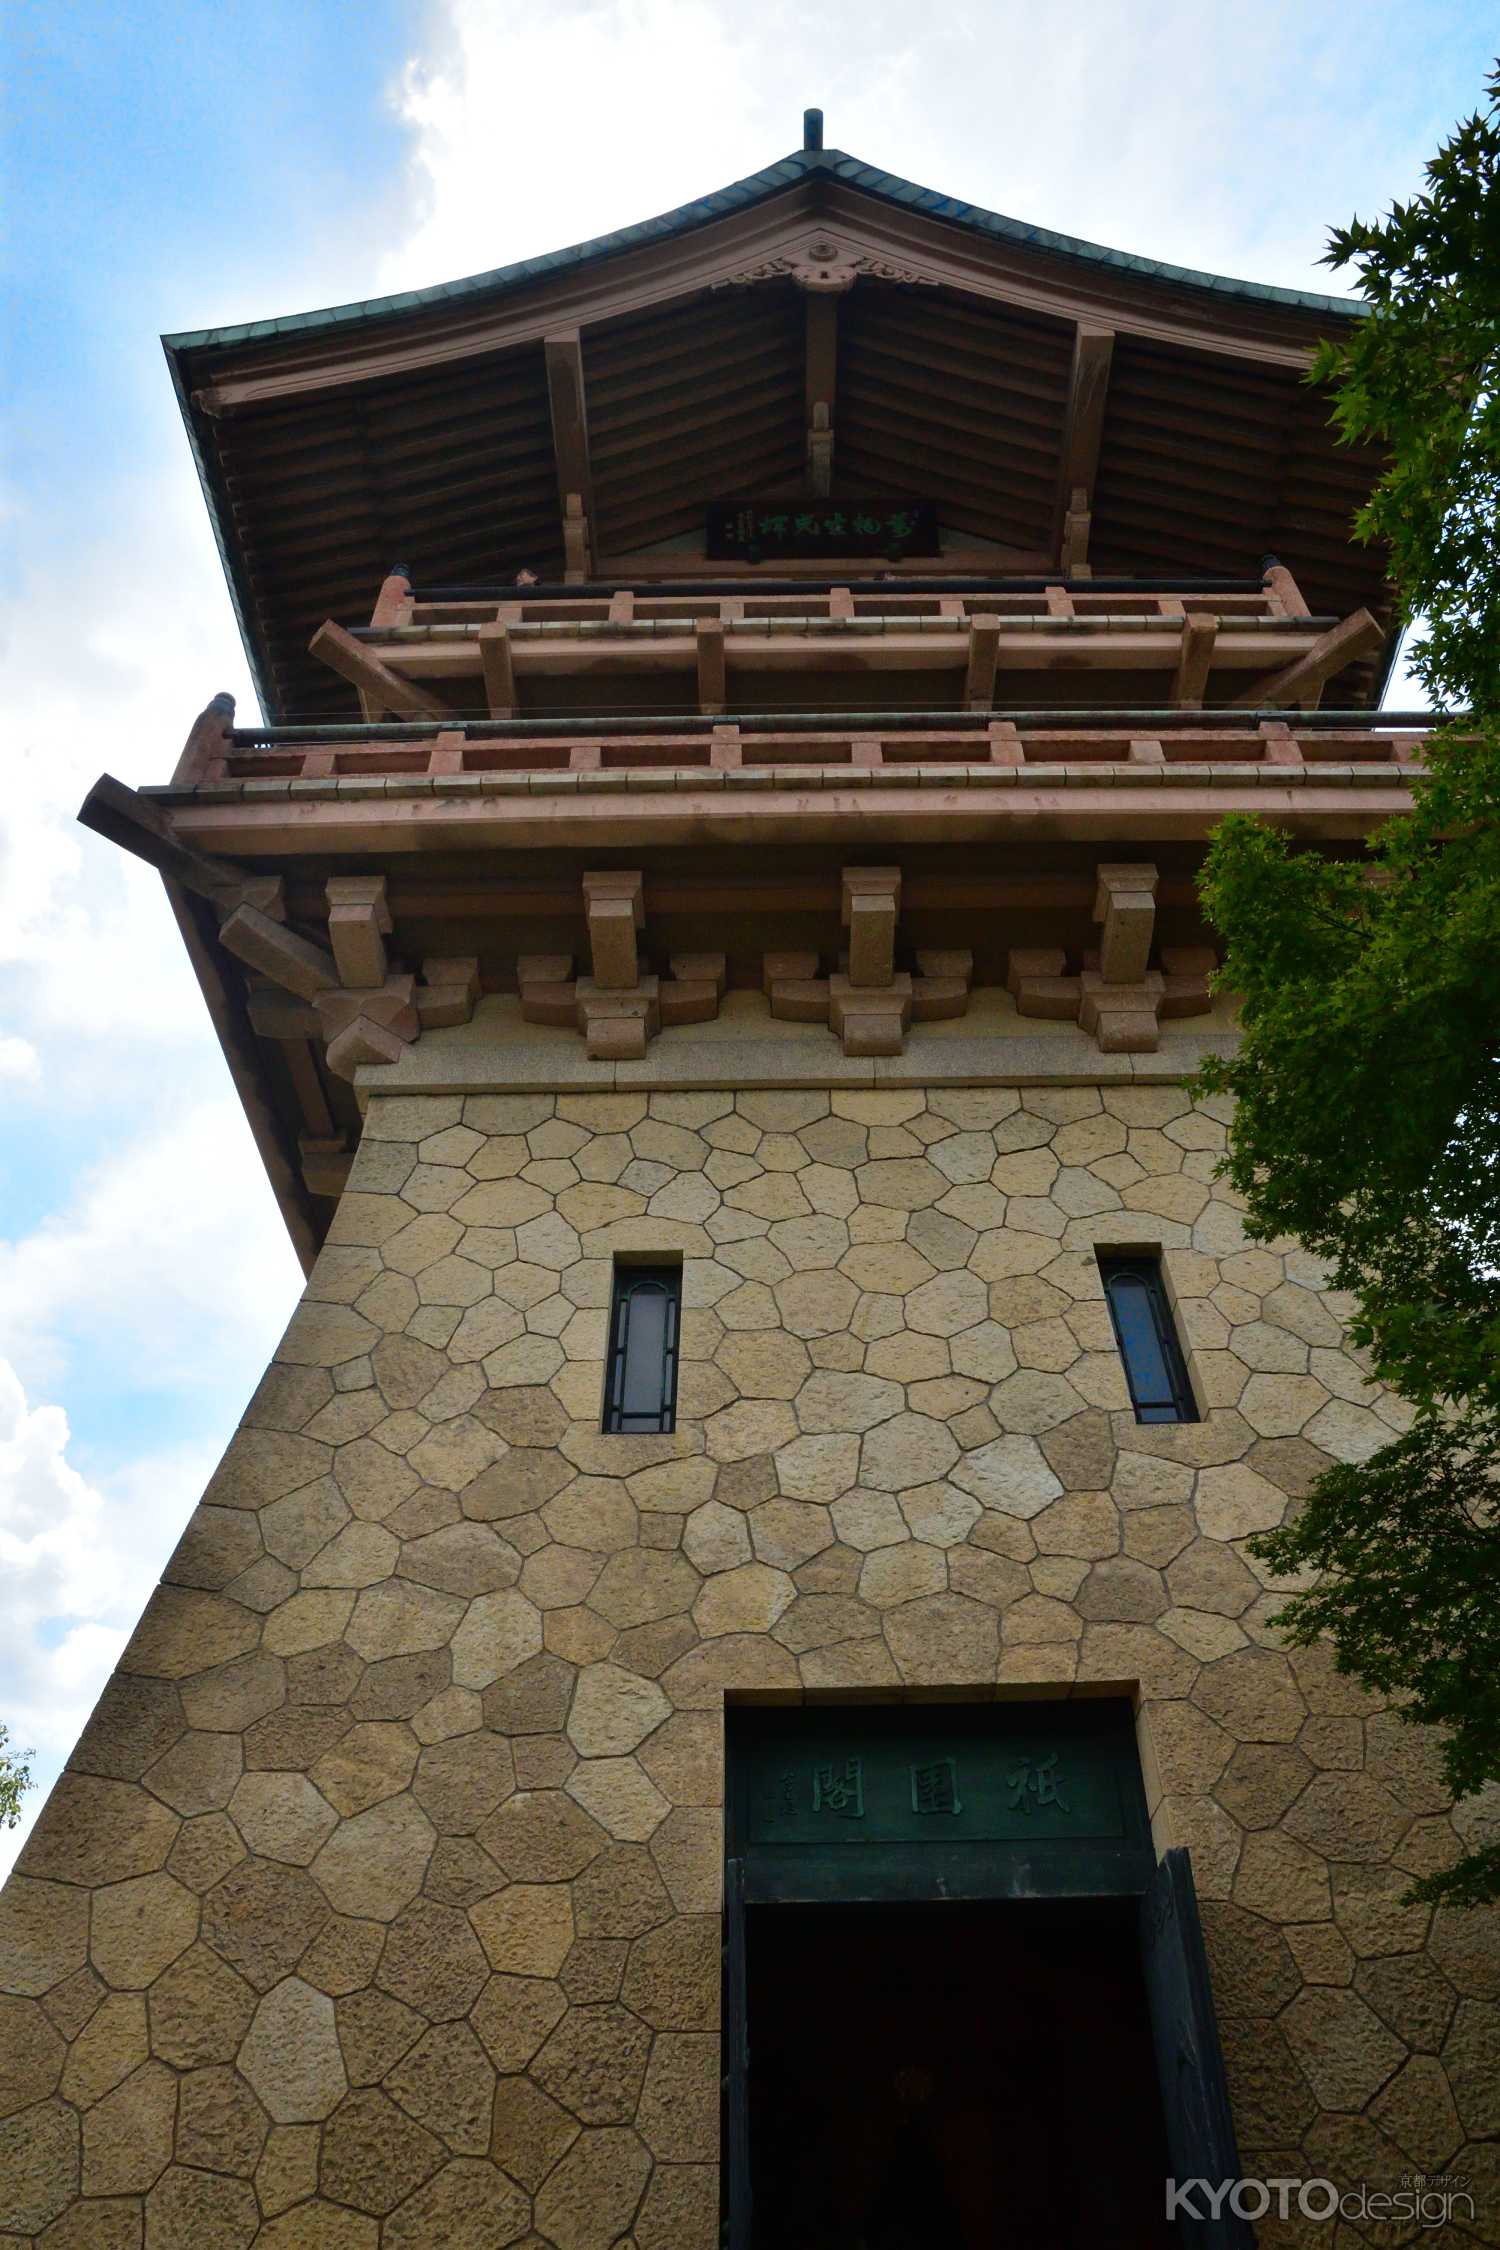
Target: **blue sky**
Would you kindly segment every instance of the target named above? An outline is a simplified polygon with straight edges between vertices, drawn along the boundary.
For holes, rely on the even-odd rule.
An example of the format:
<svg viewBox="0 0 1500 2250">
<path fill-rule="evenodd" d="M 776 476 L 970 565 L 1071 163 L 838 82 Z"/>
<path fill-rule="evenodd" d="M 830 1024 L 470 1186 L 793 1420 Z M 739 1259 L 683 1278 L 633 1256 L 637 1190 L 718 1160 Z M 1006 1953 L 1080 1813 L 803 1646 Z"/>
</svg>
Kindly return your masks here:
<svg viewBox="0 0 1500 2250">
<path fill-rule="evenodd" d="M 0 841 L 0 1715 L 51 1782 L 292 1308 L 298 1278 L 155 879 L 74 825 L 76 804 L 101 768 L 134 782 L 164 779 L 194 713 L 220 687 L 254 705 L 158 342 L 160 332 L 295 310 L 479 270 L 652 214 L 769 162 L 798 141 L 804 104 L 824 106 L 830 143 L 1001 211 L 1128 249 L 1264 280 L 1339 289 L 1316 265 L 1328 226 L 1412 192 L 1426 154 L 1476 100 L 1498 36 L 1489 0 L 1260 0 L 1075 0 L 1064 10 L 1005 0 L 914 11 L 905 0 L 771 0 L 749 9 L 711 0 L 437 0 L 425 7 L 290 0 L 109 8 L 84 0 L 11 0 L 0 35 L 0 193 L 10 229 L 0 254 L 4 458 L 0 470 L 0 669 L 7 787 Z"/>
</svg>

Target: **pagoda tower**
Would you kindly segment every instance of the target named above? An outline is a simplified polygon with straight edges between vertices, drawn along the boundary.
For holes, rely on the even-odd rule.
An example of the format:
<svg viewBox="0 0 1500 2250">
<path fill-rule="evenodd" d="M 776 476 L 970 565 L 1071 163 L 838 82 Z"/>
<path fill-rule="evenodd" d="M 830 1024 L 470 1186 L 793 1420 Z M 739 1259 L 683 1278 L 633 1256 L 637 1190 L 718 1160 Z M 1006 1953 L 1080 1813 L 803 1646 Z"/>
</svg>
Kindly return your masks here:
<svg viewBox="0 0 1500 2250">
<path fill-rule="evenodd" d="M 0 2238 L 65 2250 L 523 2250 L 1134 2249 L 1366 2240 L 1372 2196 L 1444 2174 L 1455 2240 L 1495 2241 L 1499 1958 L 1488 1918 L 1405 1906 L 1404 1889 L 1461 1848 L 1431 1743 L 1269 1623 L 1283 1596 L 1247 1549 L 1332 1461 L 1365 1458 L 1403 1421 L 1361 1368 L 1318 1264 L 1294 1245 L 1251 1245 L 1218 1166 L 1227 1112 L 1182 1082 L 1237 1037 L 1194 879 L 1218 818 L 1245 809 L 1340 857 L 1408 803 L 1423 727 L 1380 710 L 1394 630 L 1379 558 L 1349 536 L 1378 464 L 1335 443 L 1305 367 L 1360 306 L 1173 268 L 1016 224 L 826 149 L 813 111 L 801 150 L 696 204 L 546 258 L 387 300 L 166 340 L 265 722 L 214 696 L 153 788 L 99 779 L 82 819 L 158 869 L 307 1281 L 286 1333 L 0 1900 Z"/>
</svg>

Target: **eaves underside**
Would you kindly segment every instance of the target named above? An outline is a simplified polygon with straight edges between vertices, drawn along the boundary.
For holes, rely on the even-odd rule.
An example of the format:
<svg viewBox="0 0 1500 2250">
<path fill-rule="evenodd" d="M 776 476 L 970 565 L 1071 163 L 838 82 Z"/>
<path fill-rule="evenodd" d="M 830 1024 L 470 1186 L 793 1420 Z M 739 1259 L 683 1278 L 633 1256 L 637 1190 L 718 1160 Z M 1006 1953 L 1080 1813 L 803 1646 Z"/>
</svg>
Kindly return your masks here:
<svg viewBox="0 0 1500 2250">
<path fill-rule="evenodd" d="M 602 577 L 690 530 L 707 498 L 734 488 L 778 492 L 799 475 L 804 454 L 801 315 L 780 338 L 777 290 L 723 292 L 727 283 L 775 272 L 787 227 L 828 224 L 932 285 L 920 292 L 928 375 L 912 389 L 899 291 L 866 279 L 841 316 L 838 476 L 870 489 L 895 476 L 932 495 L 952 533 L 999 541 L 990 569 L 1033 571 L 1050 546 L 1068 389 L 1067 341 L 1091 322 L 1119 332 L 1115 387 L 1122 406 L 1100 455 L 1099 569 L 1241 574 L 1263 552 L 1290 548 L 1325 608 L 1371 599 L 1366 586 L 1345 587 L 1343 520 L 1359 499 L 1344 461 L 1301 474 L 1310 439 L 1296 391 L 1320 323 L 1359 316 L 1359 304 L 1171 266 L 1020 223 L 831 151 L 802 151 L 681 209 L 538 258 L 435 287 L 289 317 L 175 335 L 163 340 L 258 695 L 269 718 L 341 715 L 305 648 L 326 614 L 352 623 L 396 555 L 425 583 L 504 583 L 518 568 L 563 575 L 542 341 L 554 330 L 581 329 L 593 426 L 592 550 Z M 1182 368 L 1198 368 L 1187 417 L 1232 433 L 1207 451 L 1179 442 Z M 662 380 L 642 431 L 636 358 L 643 334 Z M 723 382 L 712 412 L 698 409 L 704 356 Z M 294 420 L 303 444 L 283 461 L 276 450 Z M 1175 430 L 1163 459 L 1162 414 Z"/>
</svg>

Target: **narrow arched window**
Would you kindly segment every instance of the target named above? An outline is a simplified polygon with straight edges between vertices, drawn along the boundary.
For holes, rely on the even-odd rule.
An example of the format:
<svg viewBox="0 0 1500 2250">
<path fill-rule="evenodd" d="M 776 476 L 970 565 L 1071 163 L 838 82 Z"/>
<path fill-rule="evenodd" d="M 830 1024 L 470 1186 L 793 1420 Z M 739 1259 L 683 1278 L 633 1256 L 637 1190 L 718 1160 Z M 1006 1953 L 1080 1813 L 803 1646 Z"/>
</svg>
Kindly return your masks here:
<svg viewBox="0 0 1500 2250">
<path fill-rule="evenodd" d="M 1114 1329 L 1137 1421 L 1143 1423 L 1189 1422 L 1200 1419 L 1172 1317 L 1158 1260 L 1148 1255 L 1100 1254 L 1099 1262 Z"/>
<path fill-rule="evenodd" d="M 616 1265 L 614 1276 L 603 1430 L 615 1433 L 666 1433 L 674 1430 L 681 1286 L 681 1268 Z"/>
</svg>

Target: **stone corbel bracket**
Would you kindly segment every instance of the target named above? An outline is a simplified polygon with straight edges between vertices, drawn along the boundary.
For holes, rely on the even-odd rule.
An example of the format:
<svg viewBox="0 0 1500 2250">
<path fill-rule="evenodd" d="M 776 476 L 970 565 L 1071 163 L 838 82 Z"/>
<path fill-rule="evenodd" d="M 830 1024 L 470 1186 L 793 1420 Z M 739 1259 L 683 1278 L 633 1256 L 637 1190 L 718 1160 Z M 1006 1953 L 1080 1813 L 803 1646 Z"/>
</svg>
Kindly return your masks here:
<svg viewBox="0 0 1500 2250">
<path fill-rule="evenodd" d="M 1210 1006 L 1209 980 L 1217 962 L 1211 948 L 1165 948 L 1160 969 L 1150 969 L 1158 873 L 1151 864 L 1104 863 L 1098 868 L 1093 920 L 1102 927 L 1099 949 L 1085 953 L 1082 974 L 1068 974 L 1062 949 L 1011 949 L 1006 983 L 1022 1016 L 1077 1022 L 1094 1037 L 1102 1052 L 1154 1052 L 1158 1048 L 1160 1019 L 1205 1014 Z"/>
<path fill-rule="evenodd" d="M 385 941 L 393 929 L 384 876 L 330 877 L 327 883 L 330 951 L 286 928 L 284 897 L 279 884 L 258 898 L 253 884 L 220 926 L 221 942 L 253 972 L 249 1004 L 252 1026 L 265 1036 L 291 1041 L 322 1040 L 328 1070 L 351 1081 L 359 1064 L 396 1062 L 425 1028 L 468 1021 L 480 992 L 478 958 L 436 958 L 424 961 L 421 978 L 390 963 Z M 315 1168 L 327 1173 L 338 1145 L 329 1134 L 313 1135 Z"/>
<path fill-rule="evenodd" d="M 832 975 L 819 977 L 819 955 L 810 951 L 772 952 L 763 957 L 763 985 L 773 1019 L 827 1023 L 849 1057 L 901 1054 L 910 1021 L 962 1016 L 966 1012 L 972 979 L 972 954 L 965 950 L 918 950 L 916 975 L 895 969 L 895 952 L 901 888 L 900 870 L 895 868 L 845 868 L 841 882 L 841 919 L 849 941 Z"/>
<path fill-rule="evenodd" d="M 518 958 L 517 975 L 523 1019 L 532 1023 L 575 1028 L 583 1034 L 591 1060 L 639 1060 L 661 1026 L 714 1020 L 726 983 L 726 956 L 716 953 L 673 954 L 667 979 L 640 968 L 639 938 L 644 926 L 644 883 L 638 871 L 610 871 L 583 875 L 583 904 L 590 945 L 592 974 L 576 977 L 571 955 L 531 955 Z"/>
</svg>

